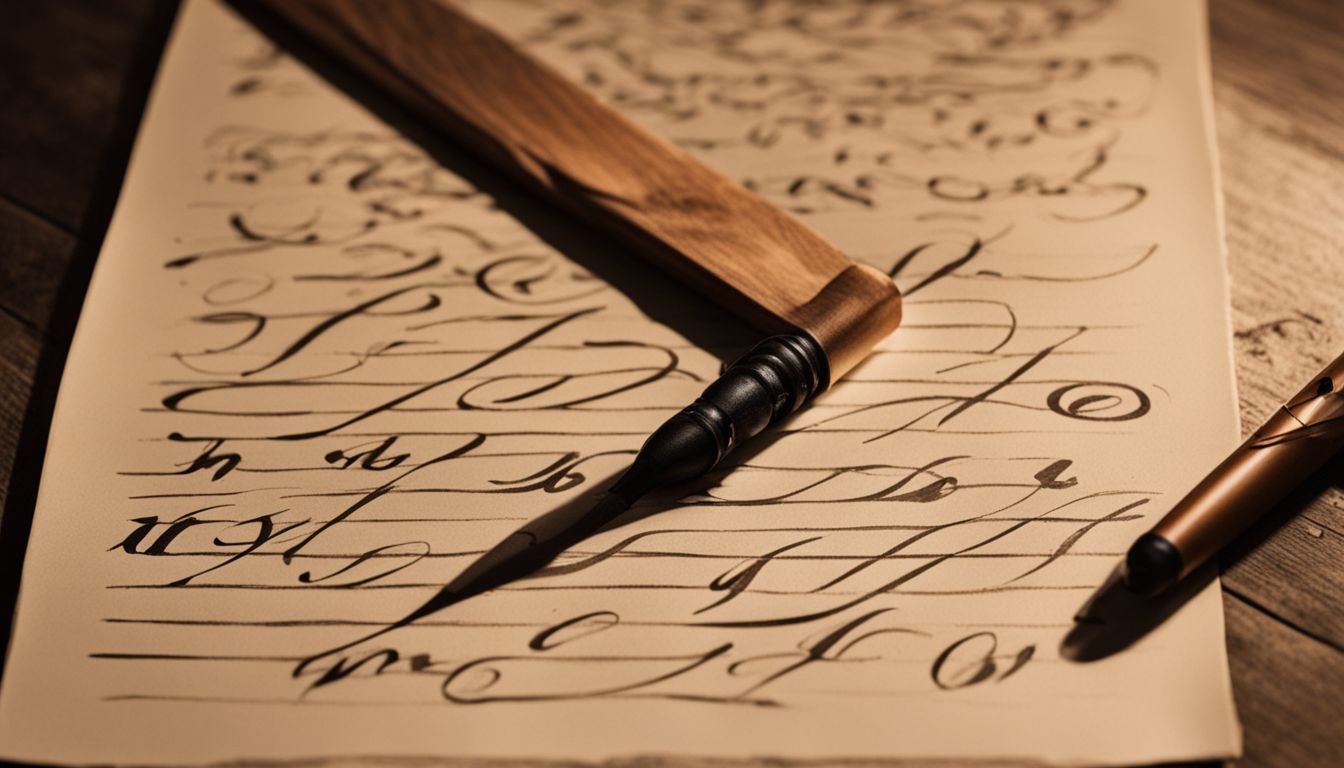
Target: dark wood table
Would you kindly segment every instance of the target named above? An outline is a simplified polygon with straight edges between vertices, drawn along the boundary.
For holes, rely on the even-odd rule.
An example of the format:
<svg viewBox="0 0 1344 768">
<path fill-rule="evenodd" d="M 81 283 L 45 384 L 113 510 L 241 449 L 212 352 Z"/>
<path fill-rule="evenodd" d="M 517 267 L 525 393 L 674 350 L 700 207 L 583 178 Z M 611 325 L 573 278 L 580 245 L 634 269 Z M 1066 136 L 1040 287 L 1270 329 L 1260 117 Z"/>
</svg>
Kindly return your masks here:
<svg viewBox="0 0 1344 768">
<path fill-rule="evenodd" d="M 0 32 L 0 500 L 0 616 L 10 616 L 61 368 L 174 7 L 151 0 L 9 3 Z M 1344 0 L 1211 0 L 1214 91 L 1227 219 L 1239 395 L 1244 427 L 1249 432 L 1304 380 L 1344 348 Z M 1341 456 L 1239 542 L 1223 559 L 1223 587 L 1231 670 L 1247 748 L 1240 766 L 1344 766 L 1344 460 Z"/>
</svg>

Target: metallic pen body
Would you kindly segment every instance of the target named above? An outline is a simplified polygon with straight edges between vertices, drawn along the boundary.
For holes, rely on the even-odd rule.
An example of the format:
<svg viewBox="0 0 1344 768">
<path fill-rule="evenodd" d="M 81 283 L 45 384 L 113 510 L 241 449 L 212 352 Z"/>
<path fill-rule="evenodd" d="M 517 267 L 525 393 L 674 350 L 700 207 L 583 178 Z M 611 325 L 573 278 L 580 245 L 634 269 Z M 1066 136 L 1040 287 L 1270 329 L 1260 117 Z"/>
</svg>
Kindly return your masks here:
<svg viewBox="0 0 1344 768">
<path fill-rule="evenodd" d="M 1202 565 L 1344 446 L 1344 354 L 1327 366 L 1180 501 L 1151 531 L 1136 541 L 1126 557 L 1126 585 L 1138 594 L 1151 595 L 1161 592 Z"/>
</svg>

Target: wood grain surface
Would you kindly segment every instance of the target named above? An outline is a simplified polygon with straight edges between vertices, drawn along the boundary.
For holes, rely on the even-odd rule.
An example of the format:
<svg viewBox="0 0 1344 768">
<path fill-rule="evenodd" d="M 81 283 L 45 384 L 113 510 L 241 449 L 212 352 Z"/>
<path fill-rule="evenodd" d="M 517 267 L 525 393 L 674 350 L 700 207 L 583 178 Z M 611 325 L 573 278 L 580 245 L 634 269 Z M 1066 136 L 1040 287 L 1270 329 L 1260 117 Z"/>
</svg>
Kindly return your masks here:
<svg viewBox="0 0 1344 768">
<path fill-rule="evenodd" d="M 0 615 L 9 616 L 60 370 L 172 9 L 171 4 L 149 0 L 75 0 L 8 5 L 0 36 L 0 295 L 0 605 Z M 1344 349 L 1344 4 L 1339 0 L 1211 0 L 1216 118 L 1225 198 L 1239 392 L 1244 432 L 1249 432 L 1314 372 Z M 1239 766 L 1344 766 L 1344 609 L 1344 461 L 1341 456 L 1246 535 L 1222 558 L 1230 667 L 1247 747 Z M 398 765 L 442 765 L 443 760 Z"/>
<path fill-rule="evenodd" d="M 842 377 L 898 325 L 902 301 L 893 280 L 878 270 L 855 262 L 803 223 L 663 138 L 656 136 L 451 5 L 432 0 L 406 0 L 378 6 L 357 0 L 255 0 L 237 6 L 261 11 L 313 43 L 353 74 L 371 82 L 433 130 L 451 138 L 526 185 L 624 242 L 630 249 L 767 334 L 808 331 L 827 354 L 832 379 Z"/>
</svg>

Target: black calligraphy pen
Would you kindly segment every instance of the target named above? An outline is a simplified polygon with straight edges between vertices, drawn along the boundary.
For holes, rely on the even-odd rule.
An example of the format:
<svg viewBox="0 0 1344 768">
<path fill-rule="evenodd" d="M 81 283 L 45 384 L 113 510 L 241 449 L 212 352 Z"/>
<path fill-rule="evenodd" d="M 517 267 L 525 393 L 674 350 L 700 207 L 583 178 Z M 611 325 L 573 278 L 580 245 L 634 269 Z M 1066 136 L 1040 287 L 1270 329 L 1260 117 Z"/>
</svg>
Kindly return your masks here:
<svg viewBox="0 0 1344 768">
<path fill-rule="evenodd" d="M 807 227 L 732 180 L 704 166 L 682 150 L 642 128 L 452 7 L 434 0 L 369 3 L 362 0 L 238 0 L 237 7 L 262 21 L 295 32 L 423 120 L 522 182 L 618 238 L 629 249 L 682 280 L 770 336 L 735 362 L 692 404 L 670 418 L 649 437 L 626 472 L 590 508 L 566 505 L 529 523 L 482 556 L 422 607 L 376 635 L 403 626 L 463 599 L 524 576 L 611 521 L 650 490 L 703 475 L 739 445 L 803 406 L 860 362 L 901 320 L 901 298 L 892 280 L 879 271 L 854 262 Z"/>
</svg>

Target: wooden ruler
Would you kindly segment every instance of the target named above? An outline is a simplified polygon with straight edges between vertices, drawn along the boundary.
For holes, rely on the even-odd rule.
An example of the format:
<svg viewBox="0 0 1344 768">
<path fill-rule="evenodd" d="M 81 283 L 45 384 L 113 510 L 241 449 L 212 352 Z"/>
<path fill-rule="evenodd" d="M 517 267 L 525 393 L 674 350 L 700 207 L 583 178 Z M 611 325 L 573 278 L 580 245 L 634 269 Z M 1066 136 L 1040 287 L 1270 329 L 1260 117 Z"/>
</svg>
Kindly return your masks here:
<svg viewBox="0 0 1344 768">
<path fill-rule="evenodd" d="M 856 263 L 808 227 L 674 145 L 643 128 L 455 8 L 435 0 L 241 0 L 236 4 L 246 12 L 261 11 L 295 30 L 400 103 L 425 123 L 624 241 L 631 249 L 766 333 L 806 331 L 827 354 L 831 382 L 847 372 L 900 323 L 901 299 L 895 284 L 878 270 Z"/>
</svg>

